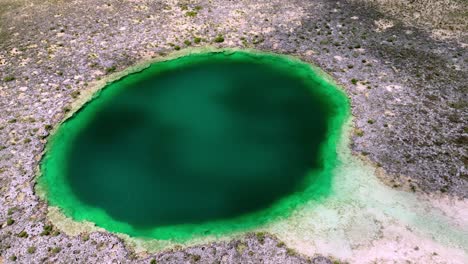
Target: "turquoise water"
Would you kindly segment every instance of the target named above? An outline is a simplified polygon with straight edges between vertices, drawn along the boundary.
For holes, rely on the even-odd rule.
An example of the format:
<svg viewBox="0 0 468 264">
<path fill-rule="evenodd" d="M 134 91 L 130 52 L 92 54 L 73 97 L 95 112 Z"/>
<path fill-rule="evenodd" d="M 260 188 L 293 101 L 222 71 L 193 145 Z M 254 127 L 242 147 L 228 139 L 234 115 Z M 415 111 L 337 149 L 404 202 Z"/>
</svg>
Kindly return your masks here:
<svg viewBox="0 0 468 264">
<path fill-rule="evenodd" d="M 88 220 L 111 231 L 127 233 L 131 235 L 166 239 L 183 238 L 199 234 L 218 233 L 252 227 L 287 214 L 300 203 L 327 195 L 329 191 L 331 172 L 336 161 L 335 142 L 348 107 L 345 96 L 331 84 L 324 80 L 308 65 L 282 57 L 241 52 L 195 54 L 169 61 L 156 63 L 141 72 L 130 75 L 105 87 L 96 98 L 91 101 L 61 126 L 51 140 L 41 167 L 43 174 L 39 181 L 46 191 L 49 203 L 59 206 L 65 214 L 77 220 Z"/>
</svg>

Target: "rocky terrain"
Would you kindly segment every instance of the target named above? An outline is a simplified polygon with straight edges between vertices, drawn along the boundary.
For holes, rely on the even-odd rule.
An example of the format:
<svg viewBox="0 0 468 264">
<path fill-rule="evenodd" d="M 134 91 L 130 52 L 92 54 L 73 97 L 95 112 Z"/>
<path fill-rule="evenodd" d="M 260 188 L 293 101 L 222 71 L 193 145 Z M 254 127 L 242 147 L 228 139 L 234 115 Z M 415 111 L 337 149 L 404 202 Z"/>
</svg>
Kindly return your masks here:
<svg viewBox="0 0 468 264">
<path fill-rule="evenodd" d="M 462 0 L 440 1 L 364 1 L 360 0 L 344 1 L 279 1 L 228 1 L 159 1 L 127 0 L 24 1 L 0 0 L 0 263 L 128 263 L 331 263 L 333 256 L 302 256 L 272 236 L 265 234 L 249 234 L 237 240 L 185 248 L 176 248 L 153 255 L 135 252 L 114 235 L 102 231 L 72 237 L 61 233 L 47 218 L 47 204 L 35 194 L 34 186 L 39 164 L 48 136 L 73 108 L 75 102 L 84 98 L 95 82 L 143 61 L 164 56 L 188 48 L 210 46 L 221 48 L 246 48 L 295 56 L 319 66 L 336 80 L 345 90 L 351 100 L 354 126 L 351 147 L 354 154 L 378 167 L 382 181 L 393 187 L 413 192 L 449 197 L 460 200 L 468 198 L 468 123 L 468 67 L 468 5 Z"/>
</svg>

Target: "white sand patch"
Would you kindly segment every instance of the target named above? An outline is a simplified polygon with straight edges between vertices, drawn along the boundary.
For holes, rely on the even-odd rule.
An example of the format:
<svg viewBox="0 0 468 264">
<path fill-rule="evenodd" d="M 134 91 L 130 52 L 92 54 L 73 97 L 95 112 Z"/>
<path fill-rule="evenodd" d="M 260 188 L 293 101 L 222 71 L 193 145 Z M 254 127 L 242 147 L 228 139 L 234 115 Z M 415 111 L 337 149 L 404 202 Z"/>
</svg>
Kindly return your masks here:
<svg viewBox="0 0 468 264">
<path fill-rule="evenodd" d="M 468 201 L 455 201 L 445 198 L 429 197 L 392 189 L 379 181 L 375 175 L 375 169 L 352 156 L 348 147 L 349 139 L 345 136 L 338 154 L 343 162 L 336 170 L 333 182 L 333 195 L 320 203 L 310 202 L 289 218 L 270 225 L 267 230 L 275 234 L 299 252 L 308 255 L 320 254 L 332 256 L 353 263 L 400 263 L 408 261 L 416 263 L 468 263 L 468 227 L 466 222 L 468 211 Z"/>
<path fill-rule="evenodd" d="M 78 222 L 71 219 L 67 217 L 61 212 L 59 208 L 52 206 L 48 206 L 48 219 L 61 231 L 70 236 L 75 236 L 79 235 L 83 233 L 94 232 L 98 231 L 105 232 L 105 229 L 97 227 L 94 223 L 86 221 Z"/>
<path fill-rule="evenodd" d="M 391 92 L 396 91 L 397 91 L 397 92 L 402 90 L 402 86 L 398 85 L 389 85 L 385 87 L 387 91 Z"/>
<path fill-rule="evenodd" d="M 375 23 L 376 27 L 375 31 L 378 32 L 382 32 L 388 29 L 393 27 L 394 25 L 393 21 L 386 19 L 380 19 L 375 21 L 374 20 L 374 25 Z"/>
</svg>

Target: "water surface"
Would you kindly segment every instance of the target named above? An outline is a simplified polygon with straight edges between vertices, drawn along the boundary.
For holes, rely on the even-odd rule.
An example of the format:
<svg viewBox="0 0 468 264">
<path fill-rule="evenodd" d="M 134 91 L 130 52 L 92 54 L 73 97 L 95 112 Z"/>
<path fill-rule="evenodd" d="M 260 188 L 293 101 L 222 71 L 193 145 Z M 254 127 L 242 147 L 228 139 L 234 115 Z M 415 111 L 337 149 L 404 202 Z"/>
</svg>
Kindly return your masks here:
<svg viewBox="0 0 468 264">
<path fill-rule="evenodd" d="M 347 105 L 343 95 L 318 75 L 307 65 L 280 57 L 237 52 L 196 54 L 169 61 L 156 63 L 141 72 L 130 75 L 109 85 L 94 99 L 61 126 L 51 142 L 42 167 L 49 200 L 77 220 L 88 220 L 113 231 L 158 238 L 170 236 L 171 227 L 189 227 L 188 231 L 203 227 L 205 233 L 232 227 L 251 226 L 290 211 L 304 193 L 326 195 L 329 186 L 328 171 L 335 158 L 332 138 L 339 126 L 338 117 L 343 116 L 342 108 Z"/>
</svg>

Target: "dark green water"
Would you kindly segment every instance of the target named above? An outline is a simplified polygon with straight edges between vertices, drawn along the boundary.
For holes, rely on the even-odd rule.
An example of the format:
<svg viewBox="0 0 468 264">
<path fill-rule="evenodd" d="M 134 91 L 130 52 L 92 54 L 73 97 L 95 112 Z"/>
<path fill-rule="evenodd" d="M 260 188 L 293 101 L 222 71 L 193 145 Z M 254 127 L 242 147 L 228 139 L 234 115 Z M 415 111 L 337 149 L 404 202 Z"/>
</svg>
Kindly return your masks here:
<svg viewBox="0 0 468 264">
<path fill-rule="evenodd" d="M 281 210 L 290 211 L 292 203 L 284 203 L 285 197 L 308 190 L 311 182 L 322 182 L 323 186 L 315 186 L 317 195 L 326 193 L 330 182 L 322 172 L 327 170 L 326 157 L 335 158 L 324 151 L 333 123 L 340 114 L 336 99 L 324 90 L 327 86 L 317 77 L 305 79 L 302 68 L 283 58 L 267 55 L 257 55 L 238 52 L 233 54 L 215 53 L 192 55 L 171 61 L 158 63 L 139 73 L 133 74 L 108 86 L 93 100 L 62 125 L 51 142 L 43 166 L 43 182 L 50 202 L 57 205 L 75 219 L 92 221 L 113 231 L 158 238 L 167 238 L 168 227 L 187 226 L 194 228 L 205 225 L 205 233 L 213 230 L 208 223 L 225 223 L 225 227 L 255 222 L 249 216 L 257 215 L 262 221 L 279 214 Z M 283 201 L 283 209 L 278 207 L 272 216 L 271 209 Z"/>
</svg>

